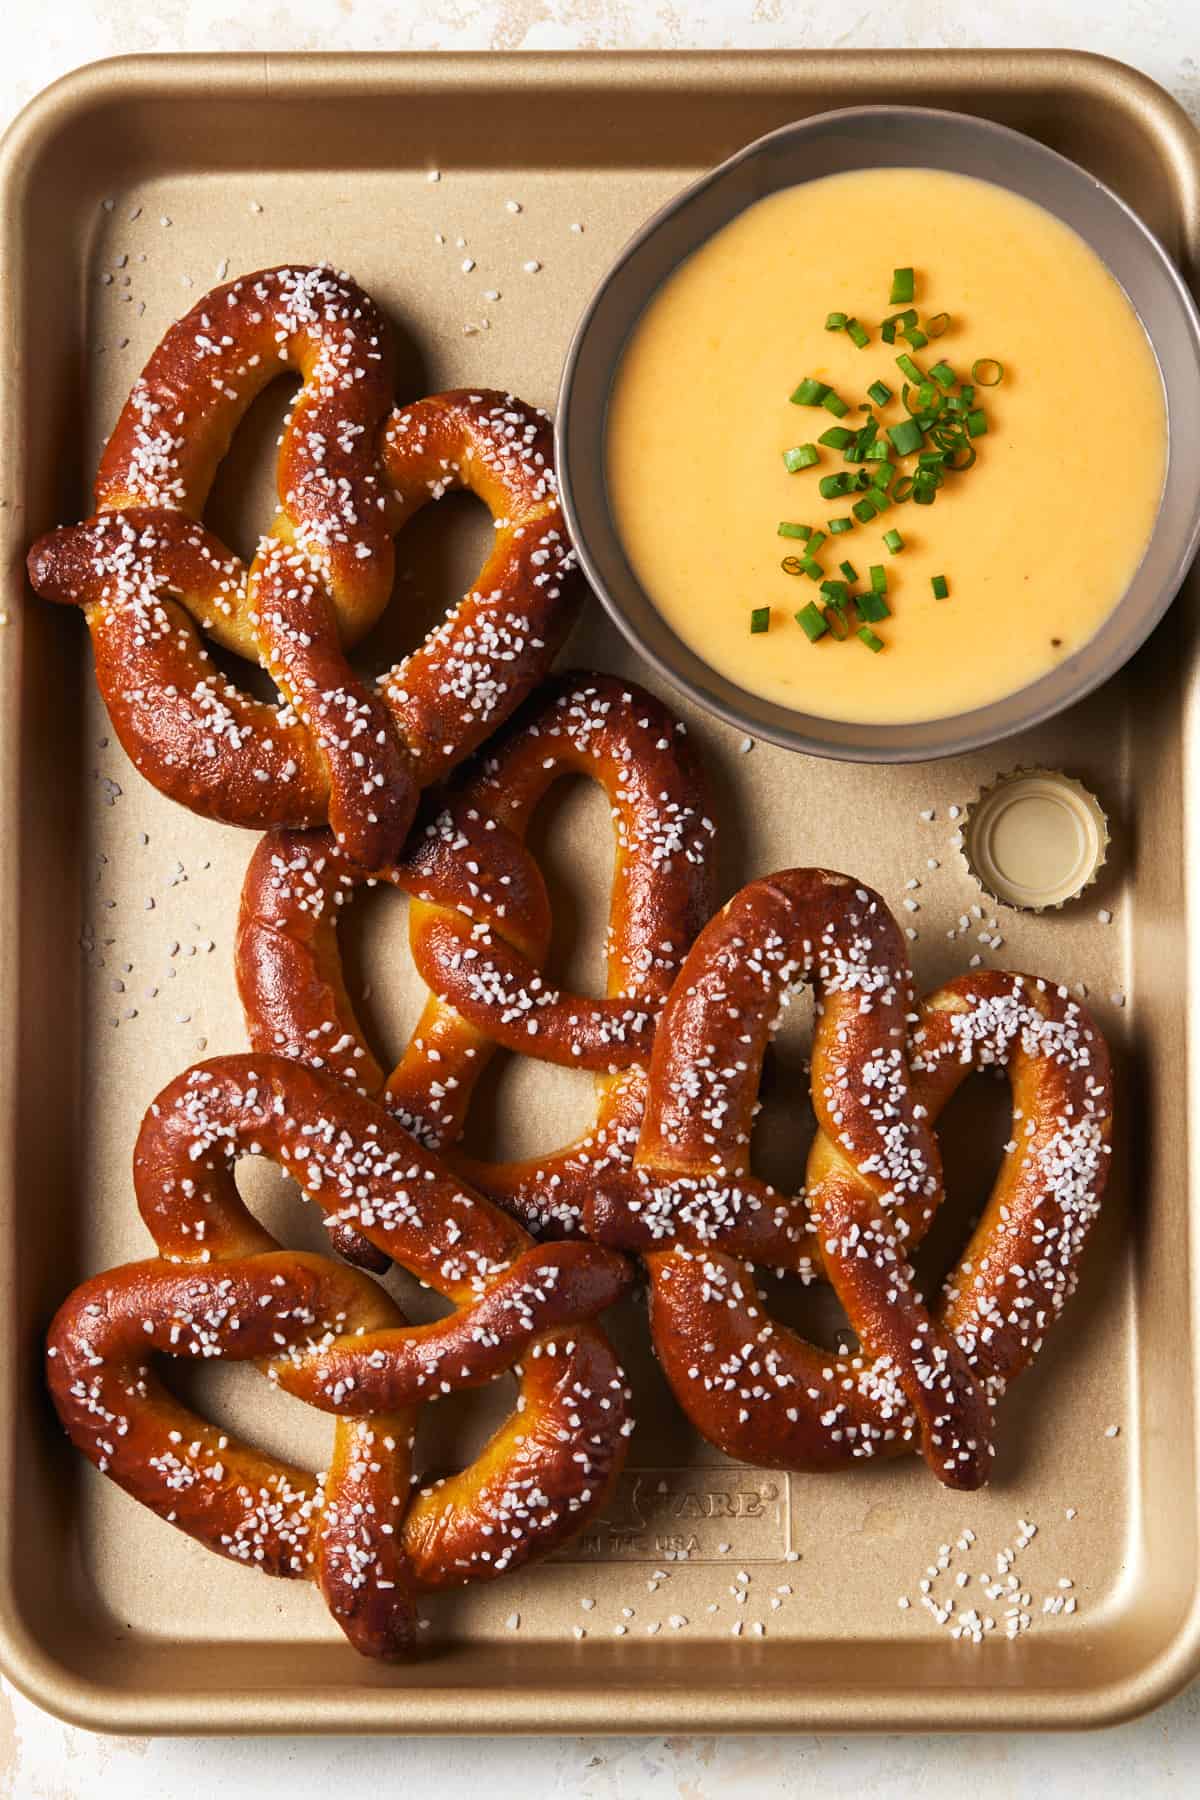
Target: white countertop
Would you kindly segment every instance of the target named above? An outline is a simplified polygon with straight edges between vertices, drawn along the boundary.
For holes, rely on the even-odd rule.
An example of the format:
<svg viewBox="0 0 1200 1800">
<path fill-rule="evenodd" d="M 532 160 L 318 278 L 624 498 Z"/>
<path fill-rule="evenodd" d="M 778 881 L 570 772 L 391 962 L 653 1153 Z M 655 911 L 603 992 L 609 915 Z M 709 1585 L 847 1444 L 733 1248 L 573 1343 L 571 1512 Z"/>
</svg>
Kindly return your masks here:
<svg viewBox="0 0 1200 1800">
<path fill-rule="evenodd" d="M 465 1800 L 486 1785 L 490 1800 L 534 1800 L 557 1793 L 589 1800 L 761 1800 L 806 1789 L 873 1800 L 935 1793 L 960 1784 L 966 1769 L 977 1800 L 1089 1790 L 1100 1800 L 1138 1787 L 1138 1800 L 1179 1794 L 1200 1775 L 1200 1684 L 1142 1722 L 1098 1735 L 843 1739 L 839 1738 L 450 1740 L 142 1740 L 99 1737 L 67 1727 L 40 1712 L 5 1684 L 0 1695 L 0 1800 L 72 1800 L 119 1791 L 130 1800 L 187 1800 L 217 1791 L 269 1800 L 326 1800 L 332 1788 L 373 1795 L 439 1793 L 443 1800 Z M 131 52 L 210 51 L 795 47 L 1083 47 L 1135 64 L 1173 93 L 1200 123 L 1200 47 L 1195 0 L 987 0 L 968 10 L 937 0 L 898 0 L 833 9 L 810 0 L 693 0 L 685 11 L 669 0 L 405 0 L 291 0 L 290 5 L 235 9 L 225 0 L 158 0 L 153 9 L 129 0 L 16 0 L 0 82 L 0 128 L 42 87 L 81 62 Z"/>
</svg>

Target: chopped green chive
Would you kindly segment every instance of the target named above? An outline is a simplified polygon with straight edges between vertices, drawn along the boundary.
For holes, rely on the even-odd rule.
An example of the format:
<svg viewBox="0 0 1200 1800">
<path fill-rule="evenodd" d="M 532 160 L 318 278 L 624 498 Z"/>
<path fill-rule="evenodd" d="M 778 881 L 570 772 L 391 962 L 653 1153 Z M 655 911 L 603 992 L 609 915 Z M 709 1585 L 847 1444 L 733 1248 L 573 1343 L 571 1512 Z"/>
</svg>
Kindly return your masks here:
<svg viewBox="0 0 1200 1800">
<path fill-rule="evenodd" d="M 991 387 L 999 384 L 1005 374 L 1003 365 L 996 358 L 978 358 L 972 365 L 972 380 L 980 386 Z"/>
<path fill-rule="evenodd" d="M 854 489 L 855 477 L 848 472 L 843 471 L 820 478 L 819 493 L 825 499 L 842 498 Z"/>
<path fill-rule="evenodd" d="M 767 632 L 769 628 L 771 615 L 769 607 L 753 608 L 750 613 L 750 634 L 759 634 Z"/>
<path fill-rule="evenodd" d="M 829 628 L 823 615 L 814 602 L 809 602 L 795 614 L 796 621 L 801 627 L 810 641 L 815 642 L 828 632 Z"/>
<path fill-rule="evenodd" d="M 923 439 L 923 433 L 918 423 L 913 419 L 909 419 L 887 428 L 887 434 L 896 452 L 901 455 L 909 454 L 921 446 Z"/>
<path fill-rule="evenodd" d="M 976 401 L 976 387 L 992 388 L 1004 379 L 1004 367 L 996 358 L 976 358 L 967 382 L 943 356 L 925 373 L 910 353 L 941 337 L 952 325 L 951 315 L 941 311 L 920 322 L 914 301 L 916 280 L 913 267 L 893 271 L 889 303 L 902 308 L 883 320 L 879 328 L 883 341 L 894 346 L 899 338 L 908 346 L 894 360 L 904 379 L 899 398 L 907 417 L 886 427 L 874 413 L 896 399 L 895 390 L 881 379 L 867 387 L 867 399 L 852 408 L 865 422 L 856 429 L 839 423 L 853 410 L 828 383 L 805 376 L 789 397 L 794 404 L 823 408 L 840 422 L 821 433 L 816 443 L 799 444 L 782 452 L 786 468 L 795 473 L 821 463 L 820 448 L 840 453 L 846 468 L 818 477 L 821 498 L 850 500 L 850 514 L 827 519 L 827 531 L 785 519 L 777 525 L 778 536 L 801 541 L 802 553 L 783 556 L 780 567 L 789 576 L 805 575 L 820 586 L 820 598 L 802 605 L 793 616 L 812 643 L 830 635 L 842 642 L 853 632 L 874 655 L 887 646 L 871 627 L 891 616 L 886 565 L 869 564 L 869 589 L 858 593 L 859 573 L 849 559 L 838 564 L 841 579 L 828 578 L 816 555 L 828 538 L 852 531 L 855 522 L 868 526 L 896 502 L 932 506 L 949 474 L 967 471 L 978 458 L 972 440 L 989 432 L 987 412 Z M 826 315 L 825 330 L 845 332 L 859 349 L 869 347 L 873 333 L 853 315 L 833 310 Z M 771 607 L 752 608 L 749 628 L 754 635 L 770 630 Z M 900 530 L 890 529 L 882 533 L 886 552 L 895 556 L 906 547 Z M 935 600 L 949 599 L 949 580 L 941 574 L 929 578 Z M 894 464 L 892 456 L 916 458 L 910 475 Z"/>
<path fill-rule="evenodd" d="M 896 357 L 897 364 L 910 381 L 919 386 L 927 380 L 920 368 L 905 352 Z"/>
<path fill-rule="evenodd" d="M 813 378 L 804 378 L 790 396 L 791 403 L 799 405 L 812 406 L 820 405 L 830 390 L 828 385 Z"/>
</svg>

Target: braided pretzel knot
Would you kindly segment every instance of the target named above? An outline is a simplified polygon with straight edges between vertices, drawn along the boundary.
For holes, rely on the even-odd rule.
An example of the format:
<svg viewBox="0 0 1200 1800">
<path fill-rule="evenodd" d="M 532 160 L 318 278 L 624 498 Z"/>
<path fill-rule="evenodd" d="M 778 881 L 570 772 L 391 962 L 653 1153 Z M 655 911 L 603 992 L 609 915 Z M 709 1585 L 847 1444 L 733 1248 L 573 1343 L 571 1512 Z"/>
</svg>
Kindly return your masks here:
<svg viewBox="0 0 1200 1800">
<path fill-rule="evenodd" d="M 315 1580 L 349 1640 L 364 1654 L 390 1657 L 412 1644 L 418 1592 L 496 1577 L 552 1550 L 602 1505 L 632 1430 L 620 1368 L 593 1318 L 625 1290 L 629 1273 L 622 1257 L 583 1242 L 537 1248 L 514 1221 L 465 1188 L 378 1105 L 291 1061 L 242 1055 L 202 1063 L 166 1087 L 145 1118 L 133 1159 L 138 1202 L 161 1255 L 94 1276 L 66 1299 L 49 1332 L 48 1380 L 60 1417 L 76 1447 L 134 1497 L 212 1549 L 272 1574 Z M 329 1469 L 317 1477 L 234 1440 L 176 1402 L 151 1367 L 150 1354 L 254 1360 L 277 1386 L 336 1417 Z M 249 1214 L 234 1185 L 234 1161 L 243 1152 L 271 1156 L 324 1210 L 336 1212 L 457 1307 L 436 1323 L 411 1328 L 389 1296 L 366 1276 L 323 1257 L 284 1250 Z M 420 1404 L 513 1370 L 520 1379 L 516 1409 L 467 1470 L 422 1490 L 412 1476 L 412 1442 Z"/>
<path fill-rule="evenodd" d="M 657 1015 L 688 947 L 711 910 L 711 850 L 714 833 L 699 767 L 681 723 L 649 693 L 608 676 L 568 674 L 545 685 L 466 773 L 463 785 L 389 867 L 369 876 L 338 853 L 326 835 L 272 834 L 257 849 L 244 883 L 237 946 L 238 981 L 252 1044 L 327 1069 L 361 1091 L 380 1095 L 409 1131 L 435 1150 L 455 1145 L 462 1134 L 475 1085 L 496 1047 L 597 1073 L 599 1096 L 596 1123 L 582 1139 L 550 1154 L 504 1164 L 450 1157 L 460 1174 L 542 1236 L 578 1233 L 585 1200 L 600 1173 L 629 1165 L 645 1103 L 647 1062 Z M 607 996 L 596 1000 L 552 985 L 541 975 L 549 945 L 551 914 L 543 878 L 523 839 L 538 803 L 560 776 L 583 772 L 601 784 L 611 804 L 616 840 L 607 955 Z M 386 880 L 411 895 L 410 936 L 414 962 L 431 992 L 411 1041 L 389 1077 L 371 1053 L 344 985 L 336 935 L 337 915 L 361 883 Z"/>
<path fill-rule="evenodd" d="M 1074 1289 L 1078 1260 L 1107 1178 L 1112 1100 L 1107 1047 L 1089 1015 L 1062 990 L 1025 976 L 983 971 L 949 983 L 913 1011 L 908 966 L 899 931 L 879 896 L 845 876 L 799 868 L 747 885 L 699 936 L 665 1007 L 651 1062 L 649 1100 L 632 1176 L 599 1189 L 588 1215 L 596 1239 L 644 1252 L 651 1282 L 651 1322 L 657 1353 L 682 1408 L 705 1437 L 736 1458 L 767 1465 L 826 1471 L 920 1445 L 933 1472 L 951 1488 L 982 1485 L 990 1456 L 990 1406 L 1037 1352 L 1047 1328 Z M 1006 1067 L 1014 1096 L 1014 1134 L 980 1223 L 932 1311 L 917 1291 L 906 1254 L 927 1229 L 942 1198 L 940 1158 L 932 1127 L 942 1107 L 973 1067 Z M 803 1196 L 786 1197 L 749 1173 L 749 1141 L 764 1048 L 796 980 L 812 981 L 817 1000 L 811 1087 L 818 1126 Z M 830 1279 L 860 1343 L 861 1353 L 835 1356 L 770 1320 L 751 1275 L 755 1263 Z"/>
<path fill-rule="evenodd" d="M 411 822 L 420 790 L 480 744 L 545 673 L 570 623 L 573 563 L 557 498 L 549 420 L 507 394 L 455 391 L 391 412 L 393 347 L 385 320 L 350 277 L 319 267 L 269 269 L 215 289 L 168 331 L 133 389 L 100 461 L 92 519 L 42 538 L 29 553 L 29 580 L 42 597 L 83 607 L 93 641 L 97 679 L 114 727 L 132 761 L 157 788 L 203 815 L 252 827 L 329 824 L 349 852 L 369 866 L 396 853 Z M 457 487 L 471 487 L 494 512 L 496 543 L 473 588 L 416 652 L 373 685 L 356 678 L 345 655 L 383 613 L 393 589 L 393 535 L 427 501 Z M 298 370 L 303 380 L 279 442 L 277 516 L 247 569 L 200 521 L 218 465 L 253 399 L 284 369 Z M 279 707 L 250 698 L 216 670 L 197 627 L 222 646 L 264 666 L 284 696 Z"/>
</svg>

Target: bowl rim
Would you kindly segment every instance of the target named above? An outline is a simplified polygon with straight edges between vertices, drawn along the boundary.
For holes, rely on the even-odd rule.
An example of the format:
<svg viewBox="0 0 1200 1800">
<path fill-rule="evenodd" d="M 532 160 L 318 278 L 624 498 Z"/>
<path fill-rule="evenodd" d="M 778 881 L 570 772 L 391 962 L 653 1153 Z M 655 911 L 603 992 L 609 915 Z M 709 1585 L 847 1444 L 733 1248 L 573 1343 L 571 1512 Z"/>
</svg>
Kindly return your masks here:
<svg viewBox="0 0 1200 1800">
<path fill-rule="evenodd" d="M 672 656 L 649 644 L 611 592 L 582 525 L 571 472 L 572 399 L 590 331 L 614 281 L 666 223 L 747 162 L 760 157 L 780 141 L 826 133 L 831 127 L 899 118 L 1002 140 L 1062 171 L 1067 181 L 1084 182 L 1122 217 L 1171 290 L 1192 348 L 1200 402 L 1200 310 L 1176 262 L 1133 207 L 1082 165 L 1022 131 L 986 117 L 952 109 L 883 102 L 828 109 L 778 126 L 745 144 L 664 201 L 625 242 L 595 286 L 572 332 L 559 384 L 555 421 L 555 463 L 563 512 L 583 573 L 620 634 L 655 670 L 702 709 L 753 736 L 799 752 L 835 760 L 864 763 L 911 763 L 937 760 L 986 747 L 1029 730 L 1079 703 L 1118 673 L 1158 627 L 1179 592 L 1200 547 L 1200 458 L 1189 522 L 1151 604 L 1141 607 L 1136 628 L 1118 640 L 1102 661 L 1062 691 L 1039 696 L 1039 690 L 1055 683 L 1122 611 L 1136 590 L 1162 524 L 1172 475 L 1173 417 L 1182 403 L 1172 398 L 1154 334 L 1106 255 L 1079 226 L 1048 205 L 1035 200 L 1086 243 L 1124 293 L 1150 345 L 1163 388 L 1167 443 L 1158 507 L 1143 554 L 1106 619 L 1065 662 L 1026 685 L 968 711 L 901 723 L 873 724 L 803 713 L 755 694 L 705 662 L 658 613 Z M 683 252 L 674 268 L 754 203 L 753 199 Z M 643 293 L 624 342 L 667 278 L 665 274 Z M 727 690 L 717 693 L 678 665 L 686 657 Z M 608 403 L 619 358 L 612 365 L 599 431 L 601 449 L 606 442 Z M 861 733 L 865 741 L 830 741 L 820 727 Z M 1003 722 L 993 717 L 1025 694 L 1031 703 Z M 904 734 L 918 734 L 938 728 L 937 744 L 905 743 Z M 805 182 L 801 179 L 770 186 L 757 199 Z M 658 610 L 630 565 L 629 574 L 651 609 Z M 743 710 L 738 699 L 770 710 L 767 718 Z M 992 184 L 1020 193 L 1000 177 Z"/>
</svg>

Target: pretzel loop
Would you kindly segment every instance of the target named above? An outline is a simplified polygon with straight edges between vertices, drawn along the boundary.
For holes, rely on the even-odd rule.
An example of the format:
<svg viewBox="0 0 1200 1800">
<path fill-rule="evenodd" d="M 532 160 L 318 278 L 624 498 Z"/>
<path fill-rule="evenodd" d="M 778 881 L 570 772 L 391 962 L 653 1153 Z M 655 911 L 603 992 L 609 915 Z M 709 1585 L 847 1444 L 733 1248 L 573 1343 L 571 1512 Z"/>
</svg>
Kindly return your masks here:
<svg viewBox="0 0 1200 1800">
<path fill-rule="evenodd" d="M 468 1190 L 375 1104 L 331 1079 L 282 1059 L 232 1056 L 200 1065 L 164 1089 L 143 1124 L 133 1162 L 139 1205 L 161 1255 L 94 1277 L 65 1301 L 50 1331 L 48 1373 L 55 1404 L 75 1445 L 133 1496 L 219 1553 L 279 1575 L 315 1580 L 350 1641 L 366 1655 L 395 1656 L 413 1643 L 416 1596 L 423 1590 L 495 1577 L 551 1550 L 601 1504 L 621 1464 L 629 1425 L 621 1372 L 593 1319 L 628 1285 L 623 1259 L 584 1242 L 536 1248 L 516 1223 Z M 147 1359 L 152 1354 L 255 1360 L 271 1381 L 336 1419 L 330 1468 L 319 1478 L 230 1438 L 173 1399 Z M 453 1302 L 455 1311 L 430 1325 L 410 1326 L 388 1295 L 365 1276 L 328 1259 L 284 1250 L 251 1216 L 238 1194 L 232 1168 L 242 1153 L 266 1154 L 299 1181 L 305 1193 Z M 419 1491 L 412 1488 L 412 1441 L 420 1405 L 511 1371 L 519 1377 L 518 1407 L 467 1470 Z"/>
<path fill-rule="evenodd" d="M 730 1455 L 769 1466 L 829 1470 L 920 1445 L 932 1470 L 949 1487 L 981 1486 L 992 1455 L 990 1405 L 1031 1358 L 1074 1285 L 1078 1259 L 1107 1177 L 1112 1090 L 1105 1046 L 1090 1018 L 1068 995 L 1027 977 L 984 972 L 950 984 L 915 1011 L 900 932 L 878 896 L 848 878 L 819 870 L 791 870 L 745 887 L 700 935 L 667 1002 L 652 1057 L 645 1123 L 630 1175 L 601 1183 L 587 1217 L 597 1240 L 643 1250 L 650 1278 L 652 1327 L 657 1354 L 684 1410 L 702 1433 Z M 1009 1068 L 1017 1127 L 981 1224 L 933 1310 L 925 1308 L 906 1258 L 942 1201 L 940 1161 L 931 1128 L 942 1106 L 974 1065 Z M 749 1140 L 763 1053 L 782 1000 L 801 978 L 817 991 L 811 1086 L 818 1125 L 803 1196 L 785 1197 L 749 1173 Z M 859 1340 L 859 1353 L 835 1356 L 770 1320 L 752 1277 L 754 1263 L 829 1278 Z"/>
<path fill-rule="evenodd" d="M 659 1009 L 685 952 L 709 911 L 712 824 L 696 762 L 678 721 L 649 694 L 611 677 L 574 675 L 546 684 L 473 768 L 443 810 L 410 839 L 401 857 L 371 877 L 351 866 L 326 837 L 275 834 L 259 846 L 244 883 L 237 946 L 238 981 L 252 1044 L 329 1069 L 362 1091 L 379 1094 L 407 1129 L 433 1148 L 452 1150 L 464 1130 L 474 1087 L 496 1047 L 596 1073 L 600 1090 L 596 1125 L 582 1140 L 552 1154 L 514 1163 L 486 1163 L 451 1154 L 460 1173 L 541 1236 L 578 1233 L 584 1202 L 600 1171 L 627 1166 L 642 1117 L 649 1050 Z M 608 994 L 594 999 L 557 987 L 542 976 L 552 924 L 543 879 L 523 840 L 537 804 L 554 782 L 573 771 L 600 781 L 612 805 L 617 844 L 608 937 Z M 363 881 L 385 879 L 411 895 L 410 936 L 414 960 L 431 993 L 409 1045 L 389 1076 L 371 1053 L 344 986 L 335 932 L 337 913 Z"/>
<path fill-rule="evenodd" d="M 214 290 L 168 332 L 131 393 L 100 463 L 92 519 L 42 538 L 29 553 L 29 580 L 45 598 L 82 606 L 92 635 L 98 683 L 121 741 L 136 766 L 159 788 L 198 812 L 239 825 L 329 825 L 348 853 L 371 867 L 398 851 L 423 788 L 476 748 L 544 673 L 570 623 L 573 561 L 558 507 L 549 421 L 507 394 L 447 393 L 392 414 L 391 336 L 373 303 L 352 280 L 323 267 L 267 270 Z M 393 591 L 393 536 L 420 506 L 454 486 L 470 486 L 492 506 L 497 538 L 478 582 L 415 653 L 372 685 L 355 676 L 345 654 L 376 622 Z M 201 517 L 218 464 L 252 399 L 287 368 L 303 379 L 280 441 L 277 515 L 248 569 L 202 526 Z M 257 701 L 219 674 L 200 632 L 267 669 L 283 697 L 279 707 Z"/>
</svg>

